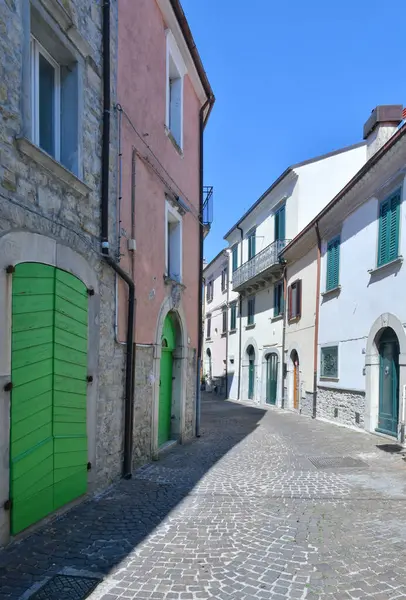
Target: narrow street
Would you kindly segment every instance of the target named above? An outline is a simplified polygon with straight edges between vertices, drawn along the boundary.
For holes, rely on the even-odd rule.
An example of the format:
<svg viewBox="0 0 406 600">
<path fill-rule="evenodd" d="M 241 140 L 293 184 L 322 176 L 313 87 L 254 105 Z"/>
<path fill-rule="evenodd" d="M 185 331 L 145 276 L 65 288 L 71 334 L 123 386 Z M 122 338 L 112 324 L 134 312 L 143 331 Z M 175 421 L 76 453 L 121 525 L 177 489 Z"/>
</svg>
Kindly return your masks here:
<svg viewBox="0 0 406 600">
<path fill-rule="evenodd" d="M 37 594 L 40 586 L 55 574 L 98 578 L 102 581 L 88 597 L 92 600 L 115 600 L 122 598 L 161 600 L 226 599 L 261 599 L 372 598 L 376 600 L 392 600 L 406 597 L 406 465 L 401 455 L 391 452 L 386 439 L 349 430 L 277 410 L 266 411 L 207 397 L 203 401 L 202 437 L 187 446 L 177 448 L 159 461 L 141 468 L 130 481 L 123 481 L 99 497 L 81 505 L 19 543 L 15 543 L 0 553 L 0 599 L 33 598 L 62 600 L 84 598 L 83 592 Z"/>
</svg>

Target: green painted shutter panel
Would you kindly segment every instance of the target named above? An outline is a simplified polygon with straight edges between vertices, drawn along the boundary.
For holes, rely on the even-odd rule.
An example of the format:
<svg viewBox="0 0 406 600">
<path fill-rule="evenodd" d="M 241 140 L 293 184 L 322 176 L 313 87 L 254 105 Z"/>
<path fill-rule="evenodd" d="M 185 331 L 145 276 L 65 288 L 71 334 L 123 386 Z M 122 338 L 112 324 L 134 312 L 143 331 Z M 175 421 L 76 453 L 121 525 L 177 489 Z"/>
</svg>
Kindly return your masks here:
<svg viewBox="0 0 406 600">
<path fill-rule="evenodd" d="M 232 252 L 232 271 L 234 272 L 237 270 L 238 266 L 238 246 L 234 246 Z"/>
<path fill-rule="evenodd" d="M 390 206 L 388 200 L 380 204 L 379 232 L 378 251 L 378 267 L 388 262 L 388 225 L 390 221 Z"/>
<path fill-rule="evenodd" d="M 12 355 L 11 432 L 10 457 L 10 494 L 13 501 L 11 517 L 11 532 L 15 534 L 41 519 L 63 505 L 86 492 L 87 480 L 87 443 L 86 420 L 87 370 L 87 291 L 85 286 L 74 276 L 49 266 L 33 263 L 24 263 L 17 266 L 13 276 Z"/>
<path fill-rule="evenodd" d="M 340 244 L 340 240 L 341 239 L 337 238 L 329 242 L 327 249 L 327 270 L 326 287 L 327 291 L 338 287 L 339 283 L 339 264 Z"/>
<path fill-rule="evenodd" d="M 394 260 L 398 255 L 398 247 L 399 239 L 398 241 L 399 231 L 400 203 L 400 195 L 398 194 L 391 198 L 390 205 L 390 222 L 388 236 L 389 239 L 388 244 L 388 261 Z"/>
<path fill-rule="evenodd" d="M 278 240 L 285 240 L 286 235 L 285 232 L 285 206 L 283 206 L 279 211 L 279 223 Z"/>
</svg>

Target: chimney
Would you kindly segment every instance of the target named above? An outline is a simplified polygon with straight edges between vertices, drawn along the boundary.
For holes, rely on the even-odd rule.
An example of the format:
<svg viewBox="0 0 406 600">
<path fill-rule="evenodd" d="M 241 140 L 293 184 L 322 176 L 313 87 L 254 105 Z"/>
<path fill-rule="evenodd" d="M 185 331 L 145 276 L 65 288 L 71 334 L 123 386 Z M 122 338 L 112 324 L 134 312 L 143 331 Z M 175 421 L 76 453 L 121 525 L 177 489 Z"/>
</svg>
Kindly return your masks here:
<svg viewBox="0 0 406 600">
<path fill-rule="evenodd" d="M 364 139 L 367 140 L 367 160 L 371 158 L 388 140 L 394 134 L 402 120 L 403 105 L 379 105 L 372 111 L 371 115 L 364 126 L 363 135 Z"/>
</svg>

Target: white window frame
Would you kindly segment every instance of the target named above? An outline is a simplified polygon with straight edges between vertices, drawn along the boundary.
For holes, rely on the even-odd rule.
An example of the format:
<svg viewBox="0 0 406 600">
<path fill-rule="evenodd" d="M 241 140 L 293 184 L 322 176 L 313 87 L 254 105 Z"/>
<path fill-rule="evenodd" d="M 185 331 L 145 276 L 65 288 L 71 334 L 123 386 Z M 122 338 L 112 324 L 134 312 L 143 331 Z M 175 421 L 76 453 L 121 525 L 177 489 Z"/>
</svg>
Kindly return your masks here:
<svg viewBox="0 0 406 600">
<path fill-rule="evenodd" d="M 180 229 L 180 237 L 179 250 L 180 254 L 179 259 L 180 270 L 178 282 L 181 283 L 182 281 L 183 267 L 183 222 L 182 217 L 178 211 L 166 200 L 165 223 L 165 270 L 166 276 L 172 279 L 172 277 L 169 271 L 169 247 L 168 228 L 168 224 L 171 222 L 177 221 L 179 225 Z"/>
<path fill-rule="evenodd" d="M 329 343 L 325 343 L 320 345 L 319 367 L 320 371 L 320 378 L 319 376 L 320 381 L 339 381 L 340 377 L 340 344 L 337 342 L 333 342 Z M 327 376 L 322 374 L 322 358 L 323 350 L 329 349 L 332 348 L 337 348 L 337 376 Z"/>
<path fill-rule="evenodd" d="M 39 58 L 40 54 L 50 63 L 55 70 L 54 107 L 54 116 L 55 130 L 54 134 L 55 154 L 53 158 L 59 162 L 61 154 L 61 81 L 60 66 L 33 35 L 31 35 L 30 43 L 31 61 L 31 115 L 32 127 L 31 129 L 32 141 L 40 148 L 39 115 Z"/>
<path fill-rule="evenodd" d="M 186 66 L 171 30 L 166 30 L 166 37 L 166 106 L 165 125 L 167 133 L 171 133 L 170 126 L 170 60 L 171 58 L 179 74 L 181 86 L 180 94 L 181 98 L 180 119 L 180 138 L 179 142 L 174 138 L 180 149 L 183 150 L 184 100 L 184 76 L 187 72 Z"/>
</svg>

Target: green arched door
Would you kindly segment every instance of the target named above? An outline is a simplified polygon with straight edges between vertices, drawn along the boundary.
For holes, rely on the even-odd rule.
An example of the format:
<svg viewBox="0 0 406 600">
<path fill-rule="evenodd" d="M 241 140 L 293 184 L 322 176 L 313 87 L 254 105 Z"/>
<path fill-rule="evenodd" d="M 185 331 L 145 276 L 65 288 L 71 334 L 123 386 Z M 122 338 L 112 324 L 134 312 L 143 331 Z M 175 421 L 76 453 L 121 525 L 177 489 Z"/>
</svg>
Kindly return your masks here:
<svg viewBox="0 0 406 600">
<path fill-rule="evenodd" d="M 382 335 L 379 342 L 380 366 L 379 407 L 378 426 L 377 430 L 390 435 L 397 436 L 398 432 L 399 392 L 399 344 L 395 333 L 391 328 L 387 328 Z"/>
<path fill-rule="evenodd" d="M 255 353 L 254 349 L 252 345 L 250 345 L 247 350 L 249 360 L 248 369 L 248 399 L 252 400 L 254 397 L 255 375 Z"/>
<path fill-rule="evenodd" d="M 266 358 L 267 371 L 266 392 L 266 402 L 273 405 L 276 405 L 277 387 L 278 356 L 274 353 L 270 353 Z"/>
<path fill-rule="evenodd" d="M 173 323 L 170 315 L 167 315 L 164 324 L 162 336 L 162 342 L 160 366 L 160 382 L 159 405 L 158 430 L 158 445 L 160 446 L 171 439 L 172 396 L 173 364 L 173 352 L 175 348 L 175 333 Z"/>
<path fill-rule="evenodd" d="M 35 263 L 23 263 L 16 266 L 12 284 L 12 331 L 11 364 L 12 382 L 10 421 L 10 497 L 12 501 L 11 532 L 16 534 L 86 492 L 87 486 L 87 436 L 86 423 L 88 295 L 86 286 L 71 274 L 47 265 Z"/>
</svg>

